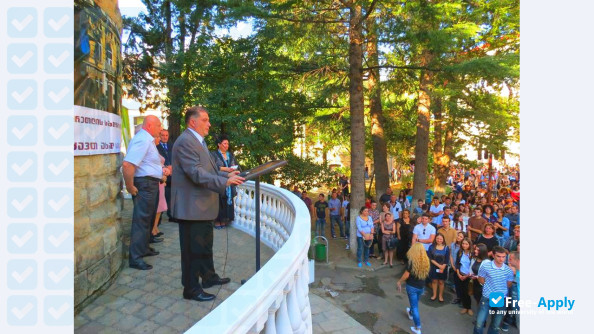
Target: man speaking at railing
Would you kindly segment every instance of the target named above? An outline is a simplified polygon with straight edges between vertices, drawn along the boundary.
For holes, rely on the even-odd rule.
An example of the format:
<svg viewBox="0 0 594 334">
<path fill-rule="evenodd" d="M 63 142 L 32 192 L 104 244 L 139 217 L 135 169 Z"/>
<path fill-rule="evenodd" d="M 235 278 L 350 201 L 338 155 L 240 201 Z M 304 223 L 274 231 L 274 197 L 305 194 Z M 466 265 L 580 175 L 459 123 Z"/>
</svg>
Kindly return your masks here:
<svg viewBox="0 0 594 334">
<path fill-rule="evenodd" d="M 209 121 L 209 113 L 202 107 L 195 106 L 187 109 L 185 116 L 187 128 L 176 141 L 173 147 L 171 209 L 172 215 L 179 224 L 179 230 L 181 254 L 183 295 L 185 299 L 204 301 L 213 300 L 215 296 L 202 290 L 215 285 L 221 285 L 230 282 L 230 278 L 221 278 L 215 272 L 213 257 L 213 221 L 218 214 L 219 198 L 217 193 L 224 194 L 227 186 L 243 184 L 244 179 L 235 173 L 220 172 L 211 158 L 205 140 L 211 125 Z M 202 285 L 198 282 L 201 277 Z"/>
</svg>

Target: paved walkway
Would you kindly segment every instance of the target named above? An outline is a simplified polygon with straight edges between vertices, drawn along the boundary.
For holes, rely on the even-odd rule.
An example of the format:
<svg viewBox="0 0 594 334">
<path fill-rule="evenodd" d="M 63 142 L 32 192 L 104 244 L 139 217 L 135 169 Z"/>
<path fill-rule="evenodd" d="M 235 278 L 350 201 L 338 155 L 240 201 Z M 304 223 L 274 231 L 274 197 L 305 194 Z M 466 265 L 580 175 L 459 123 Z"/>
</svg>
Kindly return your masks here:
<svg viewBox="0 0 594 334">
<path fill-rule="evenodd" d="M 230 277 L 232 281 L 228 284 L 207 289 L 206 291 L 218 295 L 213 302 L 203 302 L 189 301 L 182 298 L 179 238 L 177 224 L 171 223 L 164 219 L 160 228 L 164 235 L 164 242 L 151 245 L 161 253 L 157 256 L 145 258 L 146 262 L 154 266 L 153 270 L 141 271 L 129 268 L 125 265 L 115 283 L 101 296 L 81 311 L 75 318 L 75 332 L 80 333 L 182 333 L 216 307 L 241 286 L 240 280 L 250 278 L 255 272 L 255 245 L 252 237 L 234 229 L 215 230 L 214 238 L 215 268 L 221 277 Z M 130 232 L 129 226 L 132 204 L 130 200 L 126 200 L 123 212 L 124 232 Z M 262 266 L 275 253 L 264 245 L 261 248 Z"/>
<path fill-rule="evenodd" d="M 212 302 L 201 302 L 189 301 L 182 298 L 181 273 L 179 251 L 178 225 L 164 220 L 160 228 L 164 234 L 165 242 L 151 245 L 161 253 L 154 257 L 145 258 L 146 262 L 154 266 L 153 270 L 141 271 L 124 267 L 115 282 L 105 293 L 83 309 L 74 319 L 75 333 L 181 333 L 189 328 L 221 303 L 240 286 L 240 279 L 248 279 L 255 273 L 255 246 L 253 237 L 232 228 L 221 230 L 215 230 L 214 239 L 215 265 L 217 273 L 223 277 L 231 277 L 232 283 L 207 289 L 209 293 L 217 294 L 217 298 Z M 330 302 L 310 293 L 314 333 L 370 333 L 367 329 Z M 130 200 L 124 200 L 123 223 L 124 232 L 129 234 L 131 217 L 132 204 Z M 274 253 L 263 244 L 261 250 L 262 267 Z M 124 235 L 124 244 L 128 243 L 129 235 Z"/>
</svg>

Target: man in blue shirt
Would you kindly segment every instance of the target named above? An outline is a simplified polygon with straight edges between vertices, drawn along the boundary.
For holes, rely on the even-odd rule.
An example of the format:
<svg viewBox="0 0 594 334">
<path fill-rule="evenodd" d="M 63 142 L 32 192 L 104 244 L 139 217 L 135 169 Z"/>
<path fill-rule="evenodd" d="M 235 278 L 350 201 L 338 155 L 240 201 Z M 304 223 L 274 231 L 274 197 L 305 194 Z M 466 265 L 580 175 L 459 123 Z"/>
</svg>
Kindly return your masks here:
<svg viewBox="0 0 594 334">
<path fill-rule="evenodd" d="M 505 249 L 499 246 L 495 246 L 492 250 L 493 256 L 493 261 L 489 261 L 482 264 L 478 273 L 478 282 L 483 285 L 483 290 L 482 297 L 480 301 L 476 324 L 474 330 L 474 334 L 482 334 L 484 325 L 490 310 L 494 311 L 488 331 L 489 334 L 498 334 L 500 325 L 503 318 L 503 312 L 498 312 L 506 309 L 503 307 L 490 306 L 490 295 L 497 292 L 503 294 L 503 297 L 499 296 L 497 300 L 493 299 L 493 303 L 499 303 L 501 298 L 505 299 L 514 280 L 514 272 L 504 263 L 507 255 Z"/>
<path fill-rule="evenodd" d="M 328 206 L 330 213 L 330 217 L 331 233 L 333 238 L 336 238 L 334 227 L 334 223 L 338 224 L 340 232 L 340 238 L 344 238 L 343 226 L 342 222 L 340 218 L 340 213 L 341 203 L 337 196 L 337 192 L 333 192 L 331 196 L 332 197 L 328 202 Z"/>
<path fill-rule="evenodd" d="M 160 254 L 149 247 L 150 231 L 156 215 L 159 191 L 159 184 L 162 180 L 164 170 L 161 165 L 159 153 L 155 145 L 155 140 L 161 129 L 161 121 L 155 116 L 150 115 L 145 118 L 140 131 L 130 140 L 128 151 L 122 165 L 123 175 L 127 190 L 133 197 L 134 208 L 132 220 L 129 253 L 129 266 L 134 269 L 149 270 L 153 267 L 144 261 L 142 257 Z"/>
<path fill-rule="evenodd" d="M 430 205 L 432 200 L 434 196 L 434 194 L 433 189 L 432 191 L 427 183 L 426 185 L 425 202 L 428 205 Z"/>
<path fill-rule="evenodd" d="M 519 294 L 520 284 L 520 253 L 516 251 L 509 253 L 509 264 L 512 271 L 515 271 L 515 279 L 510 289 L 510 295 L 515 302 L 520 300 Z M 514 308 L 513 304 L 507 308 L 508 312 L 504 318 L 503 322 L 500 329 L 506 333 L 509 329 L 509 325 L 515 321 L 516 328 L 520 328 L 520 317 L 518 313 L 519 307 L 516 303 Z M 513 312 L 517 314 L 510 314 L 510 311 L 515 311 Z"/>
<path fill-rule="evenodd" d="M 443 213 L 440 215 L 434 218 L 434 220 L 437 226 L 440 227 L 442 226 L 442 221 L 444 216 L 450 217 L 449 218 L 451 228 L 452 227 L 454 227 L 453 221 L 454 223 L 453 217 L 452 210 L 450 207 L 446 206 L 443 209 Z"/>
</svg>

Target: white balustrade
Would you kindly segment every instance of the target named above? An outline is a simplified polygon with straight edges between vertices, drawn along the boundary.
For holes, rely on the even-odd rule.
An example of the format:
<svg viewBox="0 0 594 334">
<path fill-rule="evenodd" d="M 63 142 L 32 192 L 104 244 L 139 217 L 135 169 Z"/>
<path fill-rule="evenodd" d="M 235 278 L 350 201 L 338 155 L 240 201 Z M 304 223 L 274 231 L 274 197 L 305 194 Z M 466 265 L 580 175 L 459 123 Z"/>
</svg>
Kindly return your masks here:
<svg viewBox="0 0 594 334">
<path fill-rule="evenodd" d="M 311 237 L 309 211 L 302 200 L 289 191 L 271 185 L 260 183 L 261 218 L 260 223 L 261 231 L 260 236 L 262 243 L 275 251 L 275 255 L 251 278 L 216 308 L 189 329 L 187 333 L 264 333 L 312 333 L 312 315 L 308 296 L 309 290 L 309 262 L 307 256 Z M 255 237 L 255 183 L 251 181 L 238 187 L 235 202 L 235 221 L 231 226 Z"/>
</svg>

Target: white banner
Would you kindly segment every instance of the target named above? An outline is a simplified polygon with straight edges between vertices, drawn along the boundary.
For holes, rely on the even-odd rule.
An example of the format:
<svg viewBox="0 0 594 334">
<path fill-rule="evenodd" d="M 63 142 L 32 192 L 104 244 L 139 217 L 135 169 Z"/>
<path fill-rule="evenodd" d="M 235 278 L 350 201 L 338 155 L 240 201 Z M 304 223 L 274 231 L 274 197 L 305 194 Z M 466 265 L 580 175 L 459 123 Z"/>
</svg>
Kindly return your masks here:
<svg viewBox="0 0 594 334">
<path fill-rule="evenodd" d="M 119 153 L 121 148 L 121 117 L 116 114 L 80 106 L 74 105 L 74 156 Z"/>
</svg>

